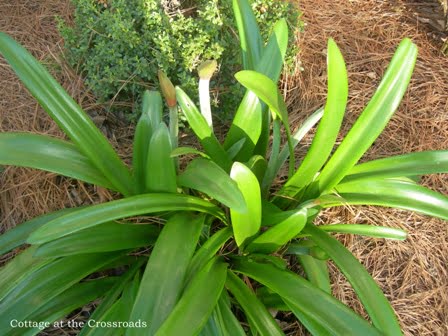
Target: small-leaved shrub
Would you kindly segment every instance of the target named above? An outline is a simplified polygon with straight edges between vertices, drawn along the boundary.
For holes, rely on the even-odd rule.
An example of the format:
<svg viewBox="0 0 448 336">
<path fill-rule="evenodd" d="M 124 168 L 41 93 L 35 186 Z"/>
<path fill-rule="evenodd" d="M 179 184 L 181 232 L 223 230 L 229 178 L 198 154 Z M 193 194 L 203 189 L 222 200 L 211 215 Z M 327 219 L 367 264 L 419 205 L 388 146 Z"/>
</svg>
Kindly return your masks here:
<svg viewBox="0 0 448 336">
<path fill-rule="evenodd" d="M 226 115 L 232 115 L 235 111 L 230 110 L 241 97 L 241 93 L 232 74 L 239 70 L 240 54 L 238 35 L 234 28 L 232 1 L 212 0 L 181 1 L 177 0 L 113 0 L 102 2 L 95 0 L 72 0 L 75 10 L 73 26 L 60 22 L 60 30 L 64 39 L 68 62 L 85 76 L 86 83 L 101 102 L 115 102 L 114 106 L 129 111 L 129 106 L 136 106 L 135 101 L 139 102 L 144 89 L 153 89 L 157 86 L 156 73 L 161 68 L 176 84 L 180 82 L 188 94 L 193 95 L 197 84 L 196 68 L 202 62 L 209 59 L 218 60 L 221 70 L 212 84 L 214 96 L 211 103 L 219 101 Z M 299 12 L 296 6 L 287 1 L 269 0 L 253 0 L 252 5 L 263 37 L 267 39 L 275 22 L 285 16 L 294 32 L 291 36 L 291 43 L 300 28 Z M 287 63 L 293 67 L 297 50 L 293 42 L 287 56 Z"/>
</svg>

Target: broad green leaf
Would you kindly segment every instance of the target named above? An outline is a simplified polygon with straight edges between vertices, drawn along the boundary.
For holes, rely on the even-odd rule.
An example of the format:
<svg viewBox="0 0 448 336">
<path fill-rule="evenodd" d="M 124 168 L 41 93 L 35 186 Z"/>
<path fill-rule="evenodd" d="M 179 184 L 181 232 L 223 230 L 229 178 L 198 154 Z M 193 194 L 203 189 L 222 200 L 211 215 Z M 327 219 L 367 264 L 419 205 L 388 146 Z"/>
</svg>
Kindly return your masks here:
<svg viewBox="0 0 448 336">
<path fill-rule="evenodd" d="M 296 255 L 305 272 L 308 280 L 317 287 L 327 293 L 331 295 L 331 287 L 327 262 L 326 260 L 317 259 L 309 255 Z"/>
<path fill-rule="evenodd" d="M 212 161 L 204 158 L 197 158 L 188 165 L 183 173 L 178 176 L 178 182 L 179 186 L 190 188 L 204 193 L 220 202 L 229 208 L 234 209 L 240 212 L 246 212 L 246 208 L 245 201 L 237 185 L 224 170 Z"/>
<path fill-rule="evenodd" d="M 131 279 L 137 274 L 139 269 L 143 265 L 146 260 L 145 259 L 141 259 L 134 262 L 130 268 L 120 277 L 116 283 L 109 291 L 102 301 L 96 308 L 93 313 L 90 317 L 90 319 L 95 321 L 99 321 L 103 320 L 105 316 L 117 300 L 122 293 L 125 288 L 129 286 Z M 92 336 L 95 329 L 86 324 L 80 332 L 79 336 Z"/>
<path fill-rule="evenodd" d="M 241 279 L 236 276 L 230 269 L 227 273 L 226 287 L 232 294 L 241 307 L 250 323 L 254 326 L 261 335 L 268 335 L 272 336 L 279 335 L 285 335 L 264 305 L 259 300 L 256 296 Z"/>
<path fill-rule="evenodd" d="M 40 244 L 51 241 L 81 230 L 110 221 L 127 217 L 165 211 L 197 211 L 210 214 L 220 219 L 221 221 L 226 222 L 225 215 L 221 210 L 211 203 L 195 197 L 181 194 L 169 194 L 156 193 L 152 194 L 140 195 L 96 205 L 85 208 L 55 219 L 49 222 L 30 235 L 27 242 L 31 244 Z"/>
<path fill-rule="evenodd" d="M 324 195 L 321 202 L 318 198 L 315 202 L 320 203 L 324 207 L 348 204 L 363 205 L 373 205 L 399 208 L 413 211 L 448 220 L 448 197 L 412 182 L 405 181 L 397 179 L 373 180 L 366 179 L 357 181 L 349 182 L 338 185 L 335 189 L 341 198 L 332 198 L 327 200 Z"/>
<path fill-rule="evenodd" d="M 323 169 L 319 177 L 317 182 L 309 193 L 309 197 L 314 197 L 323 192 L 328 191 L 337 185 L 364 154 L 383 130 L 397 108 L 404 94 L 410 80 L 415 63 L 417 54 L 417 47 L 408 39 L 404 39 L 400 44 L 376 92 L 360 116 L 328 162 Z"/>
<path fill-rule="evenodd" d="M 261 184 L 264 176 L 265 176 L 267 169 L 267 162 L 265 158 L 259 155 L 254 155 L 245 164 L 254 174 L 259 182 L 260 186 Z"/>
<path fill-rule="evenodd" d="M 82 208 L 67 208 L 54 212 L 34 218 L 33 219 L 20 224 L 13 228 L 0 235 L 0 255 L 10 251 L 15 248 L 25 243 L 29 235 L 45 224 L 64 215 L 68 214 L 72 212 L 77 211 Z"/>
<path fill-rule="evenodd" d="M 362 163 L 353 167 L 344 178 L 341 182 L 343 183 L 361 179 L 400 177 L 405 176 L 423 175 L 437 173 L 448 173 L 448 151 L 425 151 L 389 157 Z"/>
<path fill-rule="evenodd" d="M 0 301 L 4 298 L 11 289 L 24 278 L 33 272 L 49 263 L 52 259 L 47 259 L 37 258 L 33 256 L 36 250 L 36 246 L 32 246 L 23 251 L 19 253 L 11 260 L 5 265 L 0 268 Z"/>
<path fill-rule="evenodd" d="M 208 125 L 207 122 L 192 101 L 180 87 L 176 87 L 176 95 L 180 106 L 190 126 L 199 139 L 207 155 L 211 157 L 213 161 L 226 171 L 229 171 L 232 164 L 226 152 L 219 142 L 211 129 Z"/>
<path fill-rule="evenodd" d="M 334 224 L 330 225 L 320 225 L 319 228 L 324 231 L 328 232 L 343 233 L 355 234 L 378 238 L 386 238 L 391 239 L 404 240 L 407 238 L 407 234 L 404 230 L 393 228 L 381 226 L 377 226 L 362 224 Z"/>
<path fill-rule="evenodd" d="M 302 240 L 298 242 L 294 242 L 290 244 L 284 254 L 293 254 L 297 256 L 310 256 L 314 258 L 319 260 L 323 260 L 327 261 L 329 258 L 328 254 L 324 251 L 311 240 Z M 308 237 L 309 235 L 301 233 L 301 236 Z"/>
<path fill-rule="evenodd" d="M 197 250 L 192 259 L 187 271 L 186 280 L 187 284 L 193 276 L 201 269 L 205 266 L 207 262 L 213 258 L 216 254 L 223 246 L 232 236 L 232 232 L 230 228 L 226 227 L 218 231 L 214 234 Z"/>
<path fill-rule="evenodd" d="M 263 41 L 252 9 L 249 2 L 246 0 L 233 0 L 233 11 L 239 34 L 243 65 L 244 69 L 254 69 L 260 60 L 263 49 Z"/>
<path fill-rule="evenodd" d="M 266 254 L 272 253 L 288 243 L 292 239 L 299 234 L 305 225 L 307 220 L 307 212 L 305 208 L 301 210 L 297 211 L 292 215 L 286 219 L 278 223 L 274 226 L 270 228 L 252 241 L 247 247 L 247 251 L 251 252 L 268 253 Z"/>
<path fill-rule="evenodd" d="M 214 309 L 212 314 L 209 318 L 200 335 L 203 336 L 208 336 L 212 335 L 217 336 L 225 336 L 229 335 L 236 336 L 246 336 L 246 334 L 240 323 L 235 316 L 232 311 L 230 305 L 230 301 L 228 296 L 227 291 L 223 290 L 217 304 Z"/>
<path fill-rule="evenodd" d="M 353 287 L 364 306 L 374 325 L 385 335 L 402 335 L 399 325 L 392 308 L 381 290 L 366 270 L 352 254 L 337 240 L 313 225 L 306 225 L 304 232 L 310 234 L 311 239 L 329 255 L 333 261 L 344 274 Z"/>
<path fill-rule="evenodd" d="M 231 148 L 234 144 L 245 138 L 245 142 L 240 151 L 235 157 L 235 159 L 242 162 L 247 161 L 254 153 L 266 157 L 266 150 L 269 140 L 270 114 L 265 106 L 254 93 L 248 90 L 245 95 L 237 110 L 231 126 L 224 143 L 224 147 L 227 149 Z M 259 72 L 264 74 L 277 83 L 280 74 L 287 47 L 288 39 L 288 34 L 287 25 L 285 20 L 281 20 L 275 24 L 272 33 L 266 46 L 263 50 L 262 57 L 255 69 Z"/>
<path fill-rule="evenodd" d="M 146 192 L 160 192 L 175 193 L 177 190 L 175 162 L 171 156 L 171 150 L 172 150 L 170 133 L 166 125 L 162 122 L 158 126 L 150 140 L 148 151 L 146 166 Z"/>
<path fill-rule="evenodd" d="M 276 293 L 275 293 L 268 288 L 263 286 L 264 287 L 257 288 L 256 293 L 257 296 L 262 303 L 269 309 L 274 309 L 282 311 L 288 311 L 290 310 L 281 297 Z"/>
<path fill-rule="evenodd" d="M 229 159 L 233 160 L 239 152 L 240 152 L 246 141 L 246 138 L 241 138 L 240 140 L 236 142 L 226 150 L 228 154 L 229 158 Z"/>
<path fill-rule="evenodd" d="M 326 332 L 317 334 L 332 335 L 381 335 L 381 333 L 347 307 L 327 293 L 316 287 L 308 281 L 289 271 L 280 269 L 270 264 L 259 263 L 252 260 L 244 260 L 241 258 L 234 263 L 234 271 L 242 273 L 259 282 L 278 294 L 285 300 L 286 304 L 292 308 L 294 313 L 305 326 L 308 329 L 312 332 L 317 328 Z"/>
<path fill-rule="evenodd" d="M 152 136 L 159 126 L 162 120 L 161 118 L 162 114 L 162 102 L 160 94 L 155 91 L 148 91 L 146 90 L 143 96 L 142 113 L 135 130 L 133 149 L 133 170 L 136 187 L 139 193 L 143 193 L 145 190 L 145 185 L 147 170 L 148 147 Z"/>
<path fill-rule="evenodd" d="M 162 121 L 163 104 L 161 96 L 158 91 L 151 91 L 145 90 L 142 101 L 142 114 L 148 115 L 150 122 L 151 126 L 151 130 L 155 131 L 159 126 Z"/>
<path fill-rule="evenodd" d="M 275 113 L 282 122 L 285 128 L 288 142 L 288 146 L 290 154 L 289 166 L 290 175 L 293 173 L 295 161 L 294 160 L 294 152 L 289 125 L 287 108 L 282 95 L 275 82 L 265 75 L 254 71 L 244 70 L 235 74 L 235 78 L 245 87 L 256 94 L 262 101 L 268 105 L 271 111 Z"/>
<path fill-rule="evenodd" d="M 343 57 L 335 42 L 329 38 L 327 61 L 328 83 L 327 98 L 322 118 L 317 129 L 316 134 L 306 155 L 295 174 L 289 179 L 280 193 L 289 197 L 294 197 L 303 188 L 313 181 L 314 177 L 326 162 L 332 150 L 339 132 L 345 111 L 348 97 L 348 77 Z"/>
<path fill-rule="evenodd" d="M 278 163 L 280 150 L 281 140 L 281 125 L 279 120 L 275 119 L 272 126 L 273 130 L 271 151 L 266 171 L 261 182 L 263 196 L 267 194 L 272 183 L 278 171 L 276 170 Z"/>
<path fill-rule="evenodd" d="M 88 158 L 77 149 L 76 146 L 66 141 L 43 135 L 30 134 L 26 133 L 0 133 L 0 164 L 34 168 L 52 172 L 77 179 L 107 188 L 115 190 L 115 188 L 91 162 Z"/>
<path fill-rule="evenodd" d="M 152 335 L 157 331 L 173 310 L 181 295 L 182 290 L 187 269 L 196 247 L 204 223 L 205 215 L 195 216 L 188 213 L 179 213 L 169 219 L 162 230 L 152 252 L 145 270 L 137 297 L 131 313 L 130 320 L 135 321 L 139 320 L 144 321 L 148 324 L 149 328 L 146 333 Z M 137 329 L 127 329 L 126 335 L 141 335 L 141 331 Z"/>
<path fill-rule="evenodd" d="M 114 303 L 101 317 L 100 319 L 95 320 L 95 323 L 105 323 L 106 327 L 100 325 L 99 327 L 93 326 L 90 330 L 89 335 L 94 336 L 104 336 L 108 335 L 113 336 L 124 335 L 126 328 L 121 326 L 115 326 L 112 324 L 119 322 L 139 322 L 137 321 L 131 321 L 129 317 L 131 312 L 130 308 L 134 303 L 140 283 L 140 275 L 138 272 L 134 278 L 124 289 L 121 298 Z M 148 326 L 140 322 L 140 326 L 135 328 L 139 330 L 145 330 Z M 111 327 L 106 326 L 110 323 Z"/>
<path fill-rule="evenodd" d="M 275 23 L 275 24 L 266 46 L 263 50 L 263 54 L 259 64 L 256 66 L 255 70 L 260 73 L 264 74 L 272 80 L 277 83 L 279 79 L 283 65 L 288 44 L 288 27 L 285 19 L 281 19 Z M 254 154 L 266 157 L 267 149 L 269 145 L 270 133 L 271 115 L 266 107 L 263 105 L 262 125 L 261 132 L 259 139 L 254 150 Z"/>
<path fill-rule="evenodd" d="M 89 228 L 88 228 L 49 242 L 39 246 L 34 256 L 47 257 L 57 257 L 78 254 L 105 252 L 130 249 L 152 245 L 157 238 L 159 231 L 158 227 L 154 225 L 144 225 L 122 224 L 115 222 L 109 222 Z"/>
<path fill-rule="evenodd" d="M 82 307 L 92 301 L 103 296 L 113 285 L 117 281 L 112 276 L 95 280 L 86 281 L 75 285 L 59 295 L 33 313 L 28 319 L 29 321 L 48 322 L 49 324 L 64 318 L 70 313 L 76 309 Z M 43 331 L 38 328 L 30 328 L 26 330 L 24 328 L 15 328 L 15 330 L 20 330 L 22 336 L 27 336 L 36 335 Z"/>
<path fill-rule="evenodd" d="M 292 136 L 292 140 L 293 146 L 295 149 L 305 135 L 317 124 L 322 117 L 324 112 L 324 108 L 319 108 L 306 119 L 296 132 Z M 272 176 L 275 177 L 288 158 L 290 153 L 289 154 L 289 149 L 286 144 L 282 149 L 278 157 L 277 164 L 275 168 L 275 174 Z M 273 183 L 268 181 L 264 183 L 269 186 Z"/>
<path fill-rule="evenodd" d="M 0 52 L 27 88 L 44 109 L 85 155 L 118 191 L 127 196 L 134 194 L 132 178 L 129 171 L 103 135 L 96 127 L 88 116 L 38 61 L 13 39 L 4 33 L 0 33 Z"/>
<path fill-rule="evenodd" d="M 260 187 L 257 179 L 250 169 L 243 164 L 238 162 L 235 162 L 231 169 L 230 176 L 236 183 L 243 196 L 247 210 L 244 212 L 239 212 L 233 209 L 230 209 L 230 215 L 236 243 L 240 247 L 245 241 L 247 239 L 258 233 L 261 223 L 261 198 Z"/>
<path fill-rule="evenodd" d="M 122 256 L 116 253 L 105 253 L 103 254 L 96 254 L 66 257 L 55 260 L 29 274 L 14 287 L 2 301 L 0 308 L 0 329 L 5 335 L 12 330 L 10 321 L 16 319 L 19 321 L 23 321 L 40 308 L 81 280 L 101 267 Z"/>
<path fill-rule="evenodd" d="M 207 321 L 217 303 L 225 284 L 227 272 L 227 264 L 218 260 L 217 257 L 212 260 L 192 278 L 191 282 L 185 289 L 180 299 L 171 313 L 157 332 L 156 335 L 162 336 L 165 335 L 182 335 L 189 336 L 198 334 Z"/>
</svg>

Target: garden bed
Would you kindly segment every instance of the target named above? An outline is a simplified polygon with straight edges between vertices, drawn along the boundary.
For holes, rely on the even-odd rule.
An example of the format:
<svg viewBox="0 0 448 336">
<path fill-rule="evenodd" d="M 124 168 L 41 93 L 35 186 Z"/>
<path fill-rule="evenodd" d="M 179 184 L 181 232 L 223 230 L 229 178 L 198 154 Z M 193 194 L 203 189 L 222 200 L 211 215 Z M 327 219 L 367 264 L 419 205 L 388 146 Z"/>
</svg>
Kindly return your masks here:
<svg viewBox="0 0 448 336">
<path fill-rule="evenodd" d="M 326 40 L 331 36 L 337 42 L 346 60 L 349 74 L 349 101 L 346 130 L 372 95 L 398 42 L 404 37 L 410 37 L 419 46 L 419 57 L 410 87 L 399 109 L 367 157 L 376 158 L 413 151 L 448 148 L 448 59 L 440 53 L 440 40 L 433 40 L 427 29 L 416 20 L 403 2 L 351 1 L 338 0 L 330 2 L 303 0 L 299 3 L 304 13 L 305 31 L 299 41 L 301 51 L 299 58 L 304 71 L 284 80 L 283 88 L 288 98 L 292 127 L 297 127 L 304 118 L 324 103 L 326 90 L 325 57 Z M 446 222 L 404 211 L 365 207 L 361 208 L 346 208 L 328 210 L 322 220 L 328 223 L 365 223 L 378 224 L 405 229 L 409 232 L 409 238 L 404 242 L 347 236 L 339 237 L 362 262 L 384 290 L 396 311 L 406 335 L 447 335 L 448 287 L 448 232 Z M 37 2 L 19 1 L 5 1 L 0 6 L 0 29 L 15 37 L 41 61 L 46 64 L 67 90 L 92 116 L 124 158 L 131 156 L 131 127 L 109 114 L 102 112 L 73 70 L 68 67 L 60 57 L 62 41 L 55 27 L 55 15 L 69 19 L 71 11 L 69 1 L 48 0 Z M 8 167 L 0 176 L 0 233 L 26 220 L 57 209 L 104 201 L 114 197 L 106 191 L 48 173 L 21 168 Z M 0 59 L 0 131 L 17 131 L 32 132 L 62 136 L 56 126 L 23 87 L 4 61 Z M 359 310 L 361 306 L 342 275 L 333 271 L 334 294 L 344 302 Z M 425 185 L 448 195 L 448 176 L 444 174 L 425 178 Z M 294 326 L 289 326 L 288 331 L 294 330 Z"/>
</svg>

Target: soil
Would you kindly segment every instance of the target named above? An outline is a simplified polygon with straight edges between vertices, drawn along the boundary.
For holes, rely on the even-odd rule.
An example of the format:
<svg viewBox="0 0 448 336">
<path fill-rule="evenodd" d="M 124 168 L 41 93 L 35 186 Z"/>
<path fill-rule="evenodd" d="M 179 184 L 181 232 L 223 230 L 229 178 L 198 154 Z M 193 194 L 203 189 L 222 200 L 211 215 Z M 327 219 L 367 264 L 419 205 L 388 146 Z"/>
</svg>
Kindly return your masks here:
<svg viewBox="0 0 448 336">
<path fill-rule="evenodd" d="M 421 20 L 423 10 L 416 10 L 430 2 L 340 0 L 328 1 L 301 0 L 299 4 L 306 26 L 298 41 L 301 51 L 297 59 L 297 68 L 304 68 L 291 77 L 284 78 L 282 87 L 287 98 L 292 128 L 297 128 L 303 119 L 324 104 L 326 91 L 326 42 L 331 36 L 339 46 L 345 58 L 349 74 L 349 104 L 340 141 L 373 94 L 399 41 L 408 36 L 419 46 L 419 56 L 410 86 L 399 109 L 383 133 L 363 160 L 416 151 L 448 148 L 448 58 L 440 52 L 447 32 L 435 28 Z M 409 232 L 409 238 L 404 242 L 339 235 L 339 239 L 359 258 L 388 296 L 400 320 L 405 335 L 448 335 L 448 226 L 444 221 L 406 211 L 367 207 L 342 207 L 327 210 L 319 221 L 323 223 L 359 223 L 383 225 L 405 229 Z M 56 15 L 70 20 L 71 10 L 69 0 L 2 0 L 0 4 L 0 30 L 12 35 L 46 65 L 72 96 L 86 109 L 127 161 L 130 155 L 132 127 L 103 112 L 74 70 L 68 67 L 62 57 L 62 41 L 56 29 Z M 107 201 L 113 197 L 107 191 L 52 174 L 24 168 L 7 167 L 0 174 L 0 233 L 38 215 L 62 208 Z M 0 131 L 31 132 L 63 137 L 59 130 L 24 88 L 4 61 L 0 57 Z M 362 307 L 344 277 L 332 267 L 333 293 L 341 300 L 363 314 Z M 448 196 L 448 174 L 440 174 L 424 178 L 425 185 Z M 299 327 L 291 326 L 287 329 L 290 335 L 305 335 Z M 298 152 L 299 156 L 310 143 L 311 135 Z M 0 262 L 6 262 L 13 254 L 8 254 Z"/>
</svg>

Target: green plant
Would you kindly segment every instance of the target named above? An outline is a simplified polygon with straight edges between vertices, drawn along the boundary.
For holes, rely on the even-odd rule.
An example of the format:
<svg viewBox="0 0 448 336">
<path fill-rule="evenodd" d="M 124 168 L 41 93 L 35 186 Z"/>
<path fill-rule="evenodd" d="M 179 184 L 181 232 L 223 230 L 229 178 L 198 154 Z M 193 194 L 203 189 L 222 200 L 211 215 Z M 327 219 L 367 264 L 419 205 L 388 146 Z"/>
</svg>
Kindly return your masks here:
<svg viewBox="0 0 448 336">
<path fill-rule="evenodd" d="M 291 312 L 313 335 L 401 335 L 400 327 L 389 303 L 376 283 L 355 257 L 327 232 L 339 232 L 405 240 L 406 233 L 401 230 L 367 225 L 337 225 L 315 226 L 312 222 L 323 208 L 347 204 L 366 204 L 396 207 L 448 219 L 448 198 L 416 183 L 422 174 L 448 172 L 448 151 L 419 152 L 356 164 L 383 129 L 397 107 L 409 82 L 417 54 L 416 46 L 407 38 L 401 42 L 376 93 L 337 149 L 331 155 L 347 102 L 347 73 L 342 55 L 333 39 L 328 42 L 328 95 L 324 108 L 315 112 L 293 135 L 289 128 L 286 106 L 276 85 L 287 47 L 288 33 L 285 20 L 278 21 L 265 46 L 247 0 L 235 0 L 233 4 L 244 53 L 243 70 L 235 75 L 237 79 L 247 89 L 223 145 L 215 137 L 207 99 L 201 99 L 201 112 L 180 87 L 173 88 L 162 72 L 160 78 L 168 105 L 173 108 L 175 97 L 191 127 L 200 141 L 204 152 L 194 148 L 172 146 L 176 137 L 175 122 L 168 128 L 162 120 L 162 99 L 156 91 L 145 93 L 142 113 L 135 133 L 132 174 L 124 165 L 86 115 L 32 56 L 5 34 L 0 34 L 0 51 L 31 92 L 72 141 L 64 141 L 38 135 L 10 133 L 0 134 L 0 164 L 25 166 L 52 171 L 119 191 L 126 197 L 107 203 L 59 211 L 24 223 L 0 236 L 0 254 L 27 244 L 31 244 L 0 270 L 0 328 L 4 334 L 37 334 L 39 326 L 17 329 L 10 324 L 12 320 L 48 323 L 97 298 L 103 299 L 80 334 L 155 335 L 283 335 L 282 330 L 268 310 Z M 371 322 L 365 320 L 332 296 L 327 265 L 329 258 L 345 274 L 364 306 Z M 315 139 L 296 170 L 293 152 L 304 134 L 318 122 Z M 147 214 L 155 215 L 164 223 L 161 230 L 154 224 L 117 223 L 117 220 Z M 288 180 L 277 193 L 271 193 L 272 181 L 289 158 Z M 303 267 L 305 278 L 289 270 L 284 255 L 296 255 Z M 176 158 L 187 153 L 197 155 L 182 172 L 177 167 Z M 111 276 L 107 271 L 118 267 L 124 271 L 120 276 Z M 200 87 L 199 96 L 209 95 L 207 84 Z M 288 140 L 281 146 L 281 126 Z M 209 62 L 202 70 L 214 70 Z M 271 127 L 273 143 L 269 146 Z"/>
<path fill-rule="evenodd" d="M 73 67 L 77 68 L 84 75 L 88 86 L 99 100 L 122 111 L 133 106 L 140 106 L 141 95 L 146 88 L 157 88 L 156 72 L 161 68 L 176 83 L 182 83 L 183 88 L 192 96 L 197 86 L 196 69 L 199 64 L 208 59 L 213 59 L 219 62 L 221 70 L 212 83 L 214 95 L 212 102 L 219 101 L 223 104 L 220 119 L 232 115 L 234 107 L 241 97 L 241 91 L 232 74 L 240 69 L 240 53 L 234 29 L 231 2 L 214 0 L 185 1 L 137 0 L 130 1 L 114 0 L 105 3 L 95 0 L 72 0 L 75 10 L 73 27 L 61 21 L 60 31 L 64 39 L 67 58 Z M 282 17 L 287 17 L 294 30 L 300 30 L 299 12 L 297 8 L 288 1 L 264 0 L 256 0 L 250 4 L 255 11 L 257 20 L 261 27 L 262 35 L 267 38 L 275 22 Z M 293 46 L 288 53 L 288 63 L 293 66 L 297 49 Z"/>
</svg>

